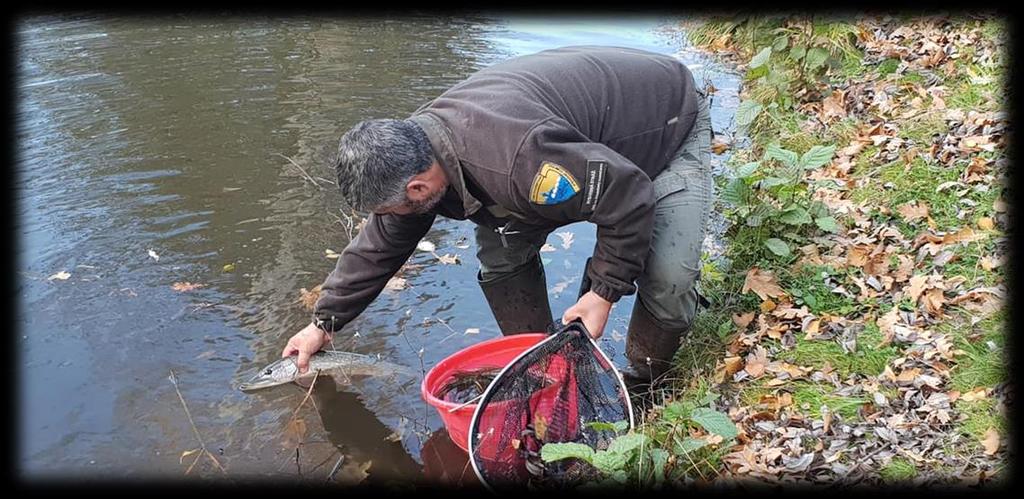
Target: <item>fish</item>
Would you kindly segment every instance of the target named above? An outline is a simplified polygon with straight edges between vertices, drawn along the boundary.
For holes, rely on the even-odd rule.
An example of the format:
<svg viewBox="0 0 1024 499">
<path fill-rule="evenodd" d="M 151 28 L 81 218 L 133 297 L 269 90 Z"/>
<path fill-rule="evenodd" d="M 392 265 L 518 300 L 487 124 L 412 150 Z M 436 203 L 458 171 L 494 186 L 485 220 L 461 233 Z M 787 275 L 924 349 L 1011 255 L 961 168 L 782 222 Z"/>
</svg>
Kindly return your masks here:
<svg viewBox="0 0 1024 499">
<path fill-rule="evenodd" d="M 237 386 L 242 392 L 250 392 L 312 378 L 319 371 L 321 375 L 339 375 L 344 379 L 361 376 L 390 376 L 395 374 L 414 375 L 413 371 L 406 367 L 382 360 L 379 356 L 332 350 L 321 350 L 312 355 L 309 360 L 309 369 L 303 374 L 299 374 L 296 355 L 282 358 L 266 366 L 247 381 Z"/>
</svg>

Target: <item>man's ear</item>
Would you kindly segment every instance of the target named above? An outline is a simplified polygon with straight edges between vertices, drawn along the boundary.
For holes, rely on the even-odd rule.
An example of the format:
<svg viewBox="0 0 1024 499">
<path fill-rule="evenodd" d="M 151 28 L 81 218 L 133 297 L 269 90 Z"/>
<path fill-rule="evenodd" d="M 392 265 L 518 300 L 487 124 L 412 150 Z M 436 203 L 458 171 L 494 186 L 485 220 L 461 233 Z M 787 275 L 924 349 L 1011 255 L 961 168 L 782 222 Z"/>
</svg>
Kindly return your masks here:
<svg viewBox="0 0 1024 499">
<path fill-rule="evenodd" d="M 431 190 L 430 183 L 421 179 L 413 178 L 406 186 L 406 194 L 408 199 L 412 201 L 422 201 L 430 197 Z"/>
</svg>

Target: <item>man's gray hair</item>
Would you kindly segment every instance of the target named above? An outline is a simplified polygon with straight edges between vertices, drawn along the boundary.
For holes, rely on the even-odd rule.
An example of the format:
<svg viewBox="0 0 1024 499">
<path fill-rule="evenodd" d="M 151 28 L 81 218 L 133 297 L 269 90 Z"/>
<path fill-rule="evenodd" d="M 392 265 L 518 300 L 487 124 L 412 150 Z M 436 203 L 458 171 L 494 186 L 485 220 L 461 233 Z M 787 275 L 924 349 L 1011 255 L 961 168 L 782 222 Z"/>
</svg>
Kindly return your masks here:
<svg viewBox="0 0 1024 499">
<path fill-rule="evenodd" d="M 400 203 L 406 200 L 405 187 L 411 178 L 427 170 L 434 162 L 432 149 L 425 133 L 418 124 L 408 120 L 383 119 L 361 121 L 340 138 L 335 167 L 339 186 L 344 200 L 353 208 L 360 211 L 371 211 L 376 208 Z"/>
</svg>

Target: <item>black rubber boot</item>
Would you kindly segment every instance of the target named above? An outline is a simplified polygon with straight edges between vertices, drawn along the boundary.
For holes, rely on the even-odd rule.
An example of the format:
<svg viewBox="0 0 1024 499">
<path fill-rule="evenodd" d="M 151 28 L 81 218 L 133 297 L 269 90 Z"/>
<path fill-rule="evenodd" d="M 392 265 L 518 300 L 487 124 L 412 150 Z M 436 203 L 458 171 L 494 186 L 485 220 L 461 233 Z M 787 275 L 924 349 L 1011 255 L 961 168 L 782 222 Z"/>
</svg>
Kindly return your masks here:
<svg viewBox="0 0 1024 499">
<path fill-rule="evenodd" d="M 633 308 L 626 338 L 626 356 L 630 365 L 621 371 L 628 389 L 634 395 L 648 392 L 671 367 L 673 358 L 689 328 L 679 329 L 667 328 L 651 315 L 638 296 Z"/>
<path fill-rule="evenodd" d="M 548 298 L 544 268 L 538 257 L 532 262 L 512 273 L 484 282 L 479 271 L 477 276 L 479 284 L 503 335 L 531 332 L 545 332 L 552 322 L 552 314 Z"/>
</svg>

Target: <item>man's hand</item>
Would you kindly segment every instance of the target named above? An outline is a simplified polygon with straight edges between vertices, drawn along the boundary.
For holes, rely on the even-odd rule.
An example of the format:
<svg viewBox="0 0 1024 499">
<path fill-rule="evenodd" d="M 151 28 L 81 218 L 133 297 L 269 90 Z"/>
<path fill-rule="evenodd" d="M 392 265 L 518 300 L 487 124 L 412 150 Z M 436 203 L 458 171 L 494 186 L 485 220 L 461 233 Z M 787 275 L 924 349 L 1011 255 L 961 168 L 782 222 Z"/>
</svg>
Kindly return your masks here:
<svg viewBox="0 0 1024 499">
<path fill-rule="evenodd" d="M 600 338 L 608 318 L 612 303 L 606 300 L 592 291 L 585 294 L 579 299 L 577 303 L 565 311 L 562 318 L 562 323 L 567 324 L 576 318 L 580 318 L 589 332 L 592 338 L 596 339 Z"/>
<path fill-rule="evenodd" d="M 282 353 L 282 358 L 298 353 L 297 363 L 300 373 L 303 374 L 308 371 L 309 358 L 313 354 L 320 350 L 323 345 L 331 341 L 331 337 L 329 334 L 317 327 L 315 323 L 311 323 L 290 338 Z"/>
</svg>

